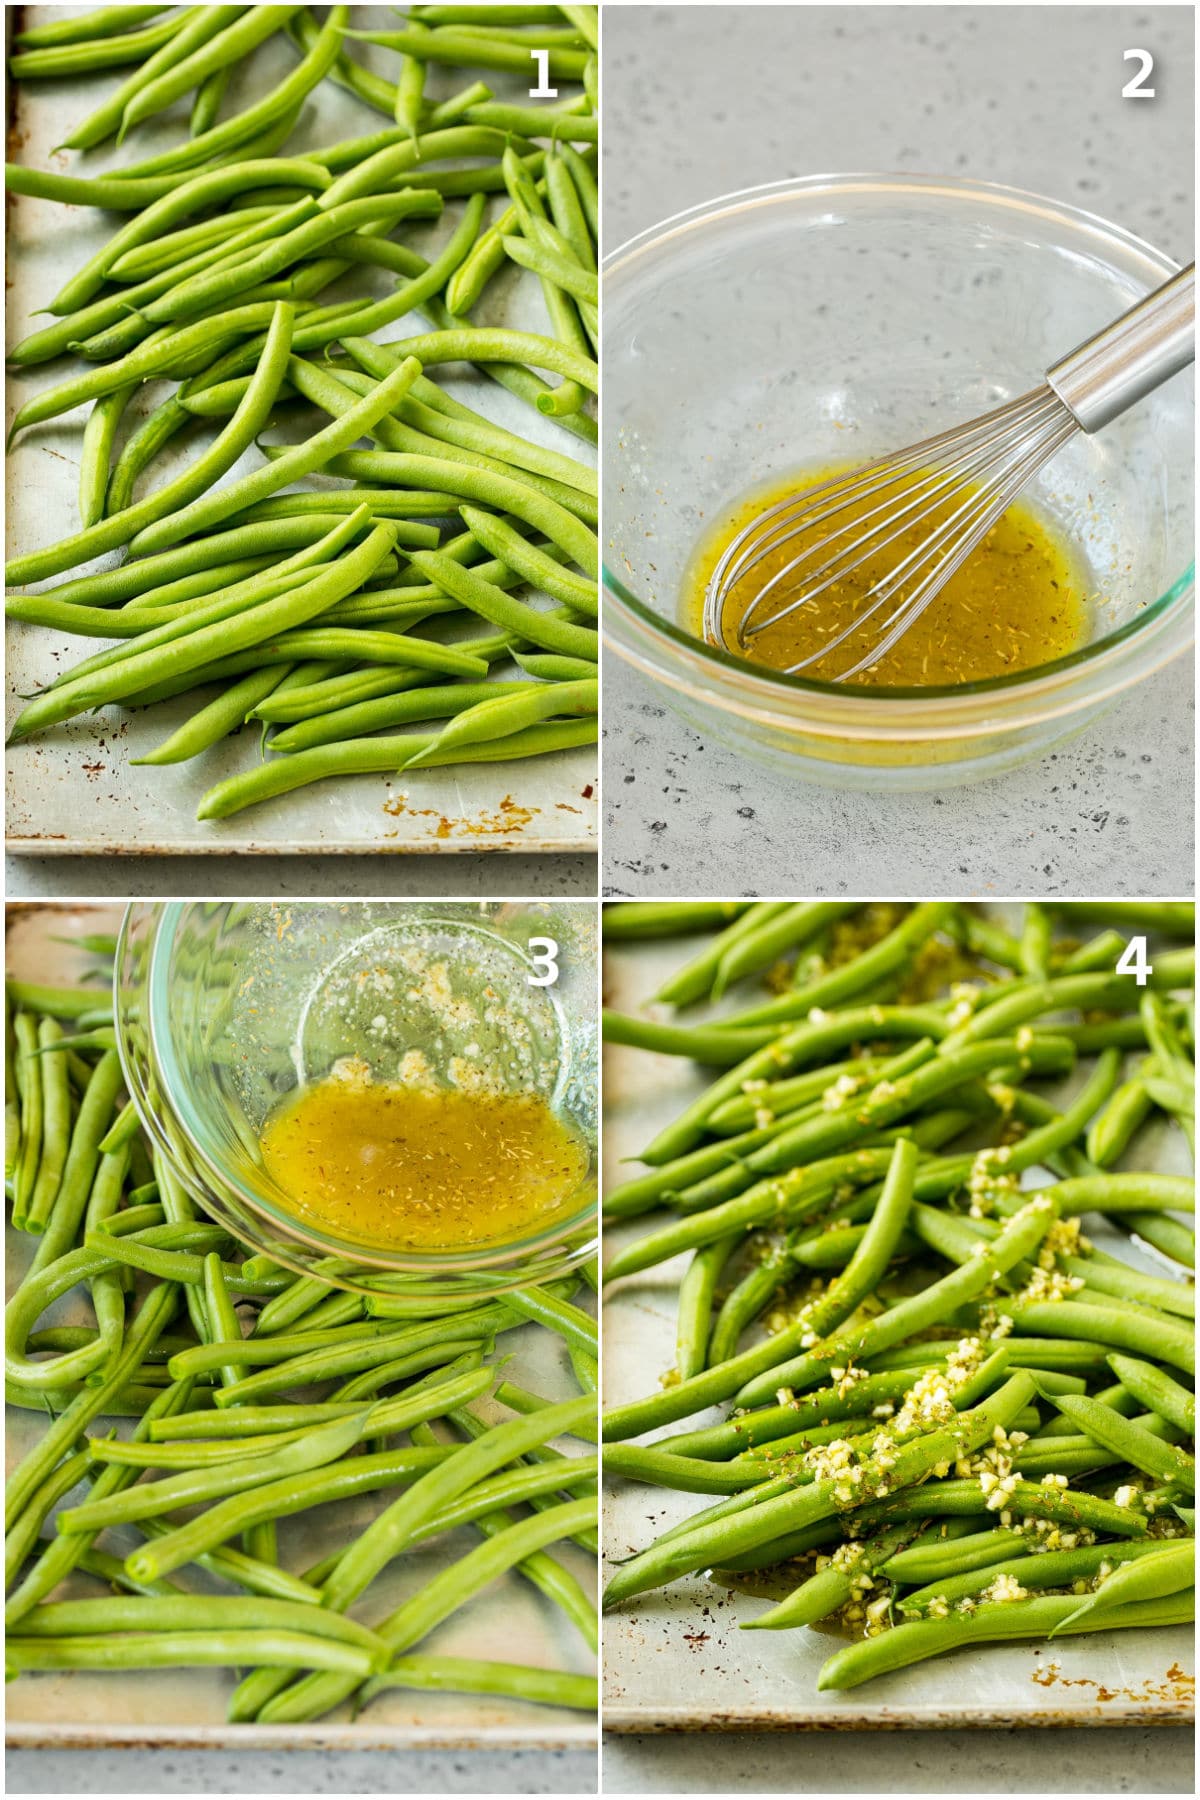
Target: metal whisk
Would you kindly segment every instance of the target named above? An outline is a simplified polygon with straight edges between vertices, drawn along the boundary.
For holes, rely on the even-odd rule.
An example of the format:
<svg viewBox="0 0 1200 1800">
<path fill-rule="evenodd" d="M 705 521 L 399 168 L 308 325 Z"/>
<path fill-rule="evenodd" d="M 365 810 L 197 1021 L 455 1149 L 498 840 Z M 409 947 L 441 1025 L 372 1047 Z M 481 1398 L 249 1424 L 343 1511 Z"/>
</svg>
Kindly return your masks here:
<svg viewBox="0 0 1200 1800">
<path fill-rule="evenodd" d="M 922 522 L 937 516 L 926 537 L 865 592 L 865 610 L 816 651 L 786 670 L 795 674 L 842 644 L 898 595 L 903 596 L 866 656 L 835 679 L 846 682 L 878 662 L 907 632 L 1026 485 L 1079 429 L 1092 434 L 1194 360 L 1195 268 L 1192 264 L 1047 370 L 1042 385 L 984 416 L 818 484 L 764 511 L 735 537 L 715 567 L 707 587 L 703 628 L 710 643 L 747 650 L 748 641 L 819 597 Z M 829 523 L 829 529 L 767 578 L 735 622 L 728 620 L 731 599 L 765 558 L 799 535 Z M 784 582 L 791 598 L 776 610 L 769 603 Z"/>
</svg>

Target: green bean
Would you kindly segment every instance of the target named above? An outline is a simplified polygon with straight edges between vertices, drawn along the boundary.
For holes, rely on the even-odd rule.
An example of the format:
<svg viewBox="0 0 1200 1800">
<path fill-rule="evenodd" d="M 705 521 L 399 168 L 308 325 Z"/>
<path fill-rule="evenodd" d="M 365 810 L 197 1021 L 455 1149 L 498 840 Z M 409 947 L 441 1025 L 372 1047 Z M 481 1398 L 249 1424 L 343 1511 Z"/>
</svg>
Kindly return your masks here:
<svg viewBox="0 0 1200 1800">
<path fill-rule="evenodd" d="M 769 966 L 780 956 L 809 942 L 830 924 L 835 922 L 851 909 L 844 904 L 816 902 L 771 907 L 768 915 L 754 932 L 741 933 L 727 944 L 715 972 L 712 988 L 714 998 L 719 997 L 732 981 Z"/>
<path fill-rule="evenodd" d="M 346 37 L 379 44 L 408 56 L 459 66 L 492 68 L 526 74 L 529 70 L 528 52 L 519 45 L 501 42 L 491 34 L 457 31 L 452 28 L 439 28 L 418 34 L 415 30 L 382 32 L 346 31 Z M 581 78 L 588 57 L 581 51 L 553 48 L 547 50 L 547 71 L 550 79 L 577 80 Z"/>
<path fill-rule="evenodd" d="M 1075 1632 L 1090 1629 L 1086 1620 L 1069 1625 L 1065 1624 L 1076 1605 L 1075 1596 L 1046 1596 L 1027 1601 L 990 1603 L 976 1608 L 972 1613 L 944 1619 L 913 1621 L 896 1627 L 881 1636 L 847 1646 L 827 1661 L 818 1678 L 819 1689 L 847 1689 L 880 1675 L 965 1644 L 1024 1638 L 1044 1638 L 1061 1631 Z M 1104 1630 L 1184 1622 L 1192 1616 L 1193 1602 L 1171 1597 L 1122 1607 L 1104 1620 Z"/>
<path fill-rule="evenodd" d="M 95 401 L 83 434 L 80 464 L 79 509 L 81 525 L 85 530 L 104 516 L 110 469 L 111 450 L 124 413 L 135 391 L 133 383 Z"/>
<path fill-rule="evenodd" d="M 197 6 L 176 14 L 177 31 L 145 60 L 85 122 L 71 133 L 62 147 L 80 149 L 93 147 L 115 132 L 127 99 L 146 79 L 152 79 L 162 70 L 173 66 L 196 47 L 205 42 L 226 24 L 238 16 L 239 9 L 235 7 L 207 7 Z"/>
<path fill-rule="evenodd" d="M 98 996 L 95 988 L 77 987 L 53 987 L 8 977 L 5 984 L 8 997 L 20 1007 L 39 1013 L 47 1013 L 59 1019 L 74 1019 L 94 1009 Z"/>
<path fill-rule="evenodd" d="M 58 18 L 38 26 L 23 28 L 13 40 L 20 48 L 34 48 L 76 43 L 116 34 L 134 27 L 166 10 L 162 5 L 114 6 L 90 9 L 82 14 Z"/>
<path fill-rule="evenodd" d="M 561 682 L 592 678 L 591 671 L 594 666 L 584 659 L 513 649 L 512 659 L 528 674 L 538 680 Z"/>
<path fill-rule="evenodd" d="M 595 524 L 596 508 L 584 508 L 579 495 L 595 499 L 598 492 L 596 474 L 570 458 L 527 441 L 454 403 L 430 380 L 422 376 L 399 410 L 402 420 L 421 429 L 423 433 L 481 460 L 478 465 L 502 473 L 515 469 L 525 480 L 539 474 L 546 481 L 541 490 Z M 366 339 L 348 334 L 344 326 L 339 341 L 365 373 L 342 371 L 340 381 L 355 392 L 368 392 L 365 376 L 381 380 L 395 364 L 394 358 Z M 394 421 L 385 421 L 377 436 L 386 449 L 421 451 L 420 443 L 398 429 Z M 439 452 L 449 458 L 448 448 Z"/>
<path fill-rule="evenodd" d="M 60 1180 L 45 1219 L 45 1228 L 29 1273 L 36 1276 L 60 1258 L 75 1238 L 89 1200 L 89 1195 L 101 1160 L 100 1141 L 108 1128 L 122 1079 L 120 1063 L 116 1051 L 105 1051 L 92 1069 L 73 1126 Z"/>
<path fill-rule="evenodd" d="M 606 1608 L 665 1583 L 678 1574 L 720 1562 L 723 1555 L 755 1548 L 783 1530 L 794 1530 L 831 1516 L 882 1483 L 885 1488 L 906 1488 L 944 1461 L 949 1461 L 990 1440 L 994 1429 L 1007 1423 L 1026 1404 L 1033 1391 L 1032 1379 L 1023 1373 L 1012 1375 L 988 1401 L 959 1415 L 954 1427 L 935 1429 L 917 1441 L 896 1445 L 887 1474 L 873 1469 L 867 1460 L 862 1465 L 862 1485 L 856 1489 L 843 1479 L 818 1478 L 807 1485 L 763 1500 L 733 1517 L 683 1531 L 668 1542 L 662 1541 L 623 1565 L 609 1582 L 605 1595 Z"/>
<path fill-rule="evenodd" d="M 420 372 L 420 364 L 408 357 L 372 394 L 355 404 L 345 415 L 275 461 L 236 482 L 140 529 L 131 544 L 131 554 L 143 555 L 162 550 L 193 533 L 210 529 L 236 512 L 317 469 L 394 407 Z"/>
<path fill-rule="evenodd" d="M 107 270 L 109 281 L 140 282 L 167 269 L 177 271 L 197 251 L 209 249 L 239 235 L 252 225 L 277 219 L 278 209 L 274 206 L 252 205 L 204 219 L 164 234 L 159 240 L 125 251 Z"/>
<path fill-rule="evenodd" d="M 943 1017 L 932 1007 L 854 1007 L 828 1020 L 804 1021 L 779 1034 L 769 1026 L 754 1025 L 737 1027 L 722 1024 L 722 1031 L 762 1032 L 757 1048 L 680 1115 L 675 1123 L 659 1134 L 643 1154 L 643 1160 L 653 1163 L 670 1161 L 696 1144 L 709 1117 L 722 1103 L 746 1092 L 746 1084 L 781 1075 L 800 1064 L 818 1061 L 829 1051 L 864 1038 L 943 1037 L 946 1029 Z"/>
<path fill-rule="evenodd" d="M 86 42 L 73 41 L 18 52 L 9 59 L 9 71 L 12 79 L 50 78 L 54 79 L 137 61 L 161 47 L 180 29 L 181 17 L 173 13 L 172 17 L 139 30 L 102 37 Z"/>
<path fill-rule="evenodd" d="M 1194 1539 L 1181 1543 L 1157 1545 L 1153 1553 L 1132 1562 L 1123 1562 L 1105 1578 L 1101 1587 L 1094 1592 L 1050 1634 L 1054 1636 L 1086 1619 L 1092 1629 L 1103 1629 L 1115 1612 L 1133 1603 L 1149 1601 L 1195 1589 L 1195 1550 Z"/>
<path fill-rule="evenodd" d="M 557 1299 L 543 1288 L 516 1289 L 505 1296 L 505 1304 L 520 1315 L 547 1327 L 589 1354 L 595 1355 L 597 1346 L 596 1324 L 582 1310 L 561 1299 Z"/>
<path fill-rule="evenodd" d="M 402 724 L 452 715 L 478 701 L 523 689 L 526 684 L 502 682 L 457 682 L 447 686 L 425 687 L 345 707 L 325 715 L 303 721 L 275 734 L 271 746 L 278 751 L 298 751 Z"/>
<path fill-rule="evenodd" d="M 1105 931 L 1088 941 L 1062 960 L 1057 966 L 1060 973 L 1067 974 L 1078 973 L 1115 966 L 1125 948 L 1125 939 L 1118 931 Z"/>
<path fill-rule="evenodd" d="M 676 1331 L 676 1370 L 679 1378 L 686 1379 L 702 1371 L 707 1365 L 714 1293 L 729 1257 L 741 1241 L 741 1233 L 732 1233 L 696 1250 L 680 1283 Z"/>
<path fill-rule="evenodd" d="M 167 529 L 169 542 L 169 521 L 178 506 L 183 508 L 231 466 L 251 444 L 268 419 L 287 364 L 294 312 L 285 301 L 274 306 L 266 347 L 256 375 L 241 405 L 209 450 L 172 481 L 143 500 L 75 534 L 46 551 L 33 553 L 8 566 L 7 579 L 16 582 L 41 579 L 117 546 L 130 543 L 142 532 Z"/>
<path fill-rule="evenodd" d="M 1152 1064 L 1144 1063 L 1140 1074 L 1127 1081 L 1115 1090 L 1103 1109 L 1092 1121 L 1086 1139 L 1087 1154 L 1091 1161 L 1104 1168 L 1109 1168 L 1121 1157 L 1139 1128 L 1151 1111 L 1152 1103 L 1144 1078 Z"/>
<path fill-rule="evenodd" d="M 20 1110 L 19 1129 L 19 1150 L 14 1176 L 13 1222 L 17 1229 L 28 1230 L 28 1211 L 37 1183 L 42 1154 L 43 1110 L 42 1067 L 38 1054 L 41 1041 L 41 1027 L 34 1013 L 21 1010 L 14 1019 L 14 1063 Z M 20 999 L 9 984 L 8 992 L 11 998 Z"/>
<path fill-rule="evenodd" d="M 1160 1440 L 1144 1427 L 1096 1399 L 1077 1395 L 1061 1395 L 1057 1402 L 1059 1409 L 1091 1439 L 1134 1467 L 1167 1481 L 1181 1484 L 1189 1491 L 1195 1491 L 1195 1459 L 1183 1450 Z"/>
<path fill-rule="evenodd" d="M 789 1359 L 788 1352 L 798 1346 L 808 1330 L 802 1319 L 766 1343 L 740 1354 L 719 1367 L 650 1399 L 609 1410 L 604 1417 L 604 1441 L 618 1441 L 656 1425 L 673 1421 L 738 1392 L 739 1404 L 752 1405 L 774 1396 L 777 1388 L 804 1386 L 842 1357 L 864 1359 L 905 1339 L 980 1292 L 1040 1243 L 1056 1214 L 1052 1197 L 1046 1192 L 1034 1198 L 974 1263 L 955 1270 L 861 1329 L 844 1328 L 816 1350 Z"/>
<path fill-rule="evenodd" d="M 438 195 L 413 189 L 389 196 L 369 196 L 320 213 L 275 236 L 248 257 L 229 252 L 208 270 L 192 275 L 143 308 L 143 317 L 152 322 L 173 321 L 213 312 L 259 283 L 308 257 L 316 248 L 336 241 L 345 234 L 375 223 L 391 224 L 404 217 L 438 217 L 442 207 Z"/>
<path fill-rule="evenodd" d="M 397 1609 L 382 1623 L 379 1633 L 393 1655 L 410 1647 L 483 1587 L 533 1553 L 585 1526 L 589 1519 L 592 1502 L 586 1500 L 567 1503 L 511 1525 L 468 1554 L 450 1569 L 432 1578 L 416 1596 Z M 334 1677 L 303 1680 L 263 1706 L 258 1717 L 264 1722 L 287 1722 L 323 1712 L 346 1696 L 346 1681 Z"/>
<path fill-rule="evenodd" d="M 408 736 L 356 739 L 294 753 L 217 784 L 201 799 L 197 817 L 225 817 L 262 800 L 332 776 L 356 773 L 392 773 L 404 768 L 410 756 L 433 745 L 431 737 Z M 447 760 L 454 762 L 499 761 L 558 751 L 595 741 L 594 721 L 534 727 L 493 744 L 478 745 L 453 753 Z"/>
<path fill-rule="evenodd" d="M 504 4 L 502 0 L 481 0 L 480 4 L 443 4 L 413 5 L 409 9 L 410 16 L 428 24 L 481 25 L 489 28 L 500 25 L 558 24 L 563 16 L 561 8 L 554 5 Z"/>
<path fill-rule="evenodd" d="M 1053 1329 L 1063 1337 L 1078 1337 L 1104 1344 L 1107 1348 L 1151 1355 L 1194 1374 L 1194 1335 L 1180 1322 L 1153 1319 L 1141 1313 L 1126 1312 L 1099 1305 L 1087 1305 L 1073 1299 L 1062 1305 L 1016 1300 L 1006 1303 L 1016 1333 L 1036 1332 Z"/>
<path fill-rule="evenodd" d="M 44 1232 L 59 1192 L 71 1137 L 72 1103 L 66 1062 L 62 1056 L 52 1055 L 46 1063 L 35 1062 L 33 1066 L 40 1071 L 40 1094 L 34 1097 L 40 1110 L 40 1123 L 30 1118 L 22 1139 L 28 1153 L 36 1143 L 36 1176 L 27 1197 L 22 1189 L 29 1173 L 24 1165 L 14 1191 L 14 1218 L 19 1205 L 24 1214 L 23 1229 L 40 1234 Z M 55 1050 L 64 1038 L 56 1020 L 42 1017 L 37 1029 L 37 1054 Z M 27 1064 L 23 1078 L 28 1085 L 31 1073 Z"/>
<path fill-rule="evenodd" d="M 1190 1210 L 1194 1209 L 1194 1181 L 1190 1178 L 1162 1175 L 1117 1172 L 1068 1180 L 1057 1184 L 1059 1202 L 1064 1213 L 1077 1213 L 1091 1210 L 1122 1213 L 1152 1209 Z"/>
<path fill-rule="evenodd" d="M 1182 938 L 1186 943 L 1193 941 L 1195 929 L 1194 908 L 1190 902 L 1116 901 L 1072 901 L 1061 906 L 1060 910 L 1069 918 L 1093 919 L 1123 927 L 1159 931 L 1170 937 Z"/>
<path fill-rule="evenodd" d="M 980 1570 L 991 1570 L 1005 1561 L 1024 1557 L 1033 1550 L 1029 1538 L 1020 1531 L 997 1527 L 954 1539 L 925 1535 L 915 1543 L 894 1553 L 882 1567 L 883 1574 L 894 1582 L 941 1588 L 944 1583 L 966 1582 Z M 900 1604 L 905 1611 L 916 1595 L 906 1595 Z M 1051 1554 L 1072 1555 L 1072 1551 Z M 1137 1544 L 1149 1540 L 1132 1540 Z M 962 1592 L 971 1591 L 964 1586 Z"/>
<path fill-rule="evenodd" d="M 60 1529 L 68 1533 L 103 1529 L 112 1524 L 169 1512 L 181 1507 L 235 1494 L 336 1461 L 359 1438 L 367 1414 L 360 1413 L 320 1426 L 302 1438 L 261 1455 L 239 1456 L 232 1467 L 225 1465 L 193 1469 L 106 1499 L 89 1501 L 60 1513 Z"/>
<path fill-rule="evenodd" d="M 189 121 L 189 135 L 193 138 L 200 137 L 217 123 L 221 104 L 233 69 L 228 64 L 214 70 L 201 81 L 196 88 Z"/>
<path fill-rule="evenodd" d="M 143 209 L 63 288 L 51 305 L 51 311 L 66 313 L 85 305 L 98 293 L 111 265 L 129 249 L 154 240 L 165 230 L 209 206 L 219 205 L 239 194 L 269 184 L 273 187 L 298 188 L 310 194 L 328 189 L 329 177 L 318 165 L 301 159 L 273 158 L 248 158 L 233 165 L 202 172 L 181 182 L 177 177 L 168 177 L 169 187 L 148 205 L 138 200 Z M 132 191 L 139 184 L 125 180 L 125 188 Z M 107 188 L 104 197 L 111 198 Z"/>
<path fill-rule="evenodd" d="M 277 133 L 280 144 L 290 135 L 299 108 L 333 66 L 340 50 L 340 31 L 349 15 L 349 7 L 332 6 L 321 29 L 306 47 L 303 60 L 285 79 L 250 107 L 193 138 L 188 143 L 126 170 L 123 181 L 127 182 L 136 174 L 167 171 L 174 176 L 210 159 L 219 159 L 231 153 L 246 156 L 258 133 Z M 205 7 L 196 10 L 215 13 L 221 9 Z"/>
<path fill-rule="evenodd" d="M 394 1688 L 486 1694 L 592 1712 L 598 1703 L 596 1678 L 516 1664 L 440 1656 L 400 1656 L 390 1663 L 385 1672 L 370 1679 L 361 1690 L 363 1703 L 369 1702 L 376 1694 Z"/>
<path fill-rule="evenodd" d="M 1113 1354 L 1108 1357 L 1109 1365 L 1120 1383 L 1147 1408 L 1163 1416 L 1190 1436 L 1194 1436 L 1195 1418 L 1195 1399 L 1193 1394 L 1176 1382 L 1164 1371 L 1152 1364 L 1125 1355 Z"/>
<path fill-rule="evenodd" d="M 598 191 L 594 171 L 584 156 L 568 143 L 561 143 L 555 146 L 556 152 L 570 173 L 593 240 L 599 237 L 599 212 Z"/>
<path fill-rule="evenodd" d="M 162 743 L 142 756 L 131 759 L 131 766 L 171 764 L 192 759 L 214 745 L 240 726 L 253 714 L 256 706 L 277 689 L 286 672 L 286 664 L 284 669 L 269 667 L 252 672 L 230 686 L 196 712 Z"/>
<path fill-rule="evenodd" d="M 241 612 L 238 616 L 198 626 L 178 641 L 163 642 L 147 650 L 136 645 L 122 659 L 46 692 L 27 707 L 12 730 L 15 741 L 79 712 L 136 694 L 146 685 L 185 668 L 200 669 L 216 648 L 227 655 L 241 648 L 259 646 L 327 610 L 338 599 L 355 590 L 377 566 L 395 540 L 390 522 L 381 520 L 362 543 L 340 559 L 303 578 L 291 590 Z M 478 666 L 472 659 L 453 659 L 456 671 L 473 672 Z"/>
<path fill-rule="evenodd" d="M 918 906 L 890 933 L 853 961 L 828 972 L 803 988 L 737 1015 L 734 1022 L 745 1026 L 805 1017 L 814 1007 L 824 1008 L 852 995 L 907 963 L 918 948 L 945 926 L 953 912 L 952 902 L 928 902 Z"/>
<path fill-rule="evenodd" d="M 415 768 L 464 746 L 508 736 L 545 719 L 596 714 L 598 707 L 598 682 L 594 678 L 590 681 L 555 684 L 545 689 L 517 683 L 521 691 L 486 698 L 457 713 L 444 728 L 431 749 L 409 759 L 406 768 Z"/>
<path fill-rule="evenodd" d="M 131 1327 L 119 1354 L 114 1357 L 99 1386 L 83 1390 L 52 1423 L 43 1437 L 10 1475 L 6 1490 L 7 1515 L 10 1521 L 18 1519 L 37 1489 L 91 1420 L 105 1411 L 107 1401 L 123 1392 L 131 1370 L 137 1367 L 144 1351 L 169 1322 L 176 1303 L 176 1289 L 165 1283 L 148 1295 Z M 65 1539 L 62 1547 L 51 1544 L 37 1567 L 8 1601 L 6 1616 L 10 1623 L 43 1597 L 72 1565 L 72 1544 Z"/>
<path fill-rule="evenodd" d="M 1136 1234 L 1164 1255 L 1189 1268 L 1195 1268 L 1195 1236 L 1193 1231 L 1169 1215 L 1139 1212 L 1130 1212 L 1117 1216 L 1115 1223 Z"/>
<path fill-rule="evenodd" d="M 283 1599 L 177 1593 L 156 1597 L 117 1597 L 62 1601 L 44 1605 L 23 1620 L 20 1633 L 21 1640 L 91 1637 L 162 1630 L 182 1634 L 213 1631 L 292 1630 L 359 1646 L 375 1657 L 384 1649 L 376 1634 L 357 1622 L 326 1610 Z"/>
<path fill-rule="evenodd" d="M 54 1639 L 28 1639 L 10 1632 L 6 1642 L 6 1665 L 13 1672 L 83 1669 L 108 1670 L 205 1666 L 241 1668 L 251 1666 L 338 1671 L 359 1681 L 371 1673 L 375 1665 L 369 1653 L 355 1644 L 287 1631 L 246 1630 L 232 1631 L 149 1632 Z"/>
<path fill-rule="evenodd" d="M 117 141 L 121 142 L 129 130 L 195 88 L 216 71 L 240 61 L 258 45 L 282 27 L 298 6 L 265 6 L 252 8 L 170 69 L 141 84 L 124 106 Z"/>
</svg>

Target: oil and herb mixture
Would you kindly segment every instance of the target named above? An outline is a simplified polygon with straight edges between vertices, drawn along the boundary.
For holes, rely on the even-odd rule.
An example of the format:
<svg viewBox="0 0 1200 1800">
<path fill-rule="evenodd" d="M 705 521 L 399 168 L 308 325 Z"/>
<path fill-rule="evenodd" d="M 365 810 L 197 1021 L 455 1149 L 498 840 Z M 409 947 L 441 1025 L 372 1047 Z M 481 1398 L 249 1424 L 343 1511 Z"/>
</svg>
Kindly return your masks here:
<svg viewBox="0 0 1200 1800">
<path fill-rule="evenodd" d="M 394 1249 L 435 1250 L 508 1242 L 552 1219 L 578 1189 L 588 1167 L 588 1150 L 539 1094 L 456 1090 L 372 1080 L 366 1066 L 350 1061 L 319 1082 L 297 1090 L 266 1123 L 261 1140 L 265 1168 L 306 1220 L 345 1239 Z"/>
<path fill-rule="evenodd" d="M 1017 501 L 1003 516 L 896 645 L 846 685 L 873 687 L 947 686 L 992 678 L 1039 666 L 1078 649 L 1087 637 L 1087 575 L 1077 554 L 1051 525 L 1027 504 Z M 747 640 L 740 654 L 774 668 L 788 669 L 817 653 L 865 611 L 867 591 L 925 541 L 943 518 L 936 510 L 928 519 L 904 529 L 849 576 Z M 742 500 L 719 519 L 701 543 L 685 578 L 684 624 L 702 638 L 706 586 L 724 550 L 762 511 L 805 488 L 845 472 L 845 464 L 800 472 Z M 733 592 L 726 609 L 726 649 L 736 647 L 736 627 L 766 582 L 829 531 L 817 524 L 770 551 Z M 798 673 L 830 682 L 854 667 L 871 648 L 873 631 L 892 618 L 902 594 L 882 606 L 868 624 Z M 796 578 L 783 577 L 756 618 L 768 617 L 799 596 Z M 870 500 L 848 507 L 836 522 L 846 524 L 878 502 Z M 818 565 L 811 558 L 801 575 Z"/>
</svg>

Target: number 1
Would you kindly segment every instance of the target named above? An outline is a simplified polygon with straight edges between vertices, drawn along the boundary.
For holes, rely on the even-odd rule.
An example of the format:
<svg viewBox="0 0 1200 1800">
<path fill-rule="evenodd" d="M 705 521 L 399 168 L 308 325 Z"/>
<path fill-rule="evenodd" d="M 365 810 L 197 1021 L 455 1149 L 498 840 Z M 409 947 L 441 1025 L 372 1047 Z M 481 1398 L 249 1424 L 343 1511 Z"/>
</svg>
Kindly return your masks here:
<svg viewBox="0 0 1200 1800">
<path fill-rule="evenodd" d="M 558 97 L 558 89 L 549 85 L 548 69 L 549 57 L 549 49 L 531 49 L 530 54 L 537 68 L 537 85 L 529 89 L 529 97 L 535 99 Z"/>
</svg>

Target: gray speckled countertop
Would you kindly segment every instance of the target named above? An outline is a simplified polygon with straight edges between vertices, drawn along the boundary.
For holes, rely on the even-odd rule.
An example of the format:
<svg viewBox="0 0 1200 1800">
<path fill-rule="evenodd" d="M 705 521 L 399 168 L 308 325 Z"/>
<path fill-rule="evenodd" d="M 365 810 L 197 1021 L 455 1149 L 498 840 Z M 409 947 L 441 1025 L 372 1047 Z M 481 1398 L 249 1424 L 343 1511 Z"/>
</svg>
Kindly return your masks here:
<svg viewBox="0 0 1200 1800">
<path fill-rule="evenodd" d="M 605 233 L 609 249 L 665 216 L 731 190 L 820 170 L 867 169 L 955 173 L 1024 187 L 1093 208 L 1186 261 L 1192 240 L 1193 10 L 1187 6 L 869 7 L 676 7 L 610 6 L 605 25 Z M 1041 762 L 973 786 L 902 795 L 832 791 L 789 781 L 701 737 L 666 708 L 657 692 L 610 652 L 605 669 L 605 891 L 627 895 L 758 894 L 1183 894 L 1193 886 L 1194 707 L 1192 661 L 1183 657 Z M 1124 50 L 1135 43 L 1155 52 L 1158 97 L 1141 105 L 1120 100 Z"/>
<path fill-rule="evenodd" d="M 5 894 L 8 899 L 228 897 L 257 898 L 406 898 L 454 896 L 465 899 L 534 896 L 541 898 L 593 897 L 596 891 L 596 859 L 587 854 L 501 855 L 330 856 L 164 857 L 7 857 Z"/>
<path fill-rule="evenodd" d="M 175 1749 L 156 1751 L 14 1751 L 6 1756 L 6 1791 L 10 1794 L 172 1794 L 197 1793 L 239 1795 L 455 1794 L 588 1795 L 596 1792 L 596 1756 L 592 1751 L 549 1750 L 357 1752 L 332 1756 L 326 1752 L 224 1752 Z"/>
<path fill-rule="evenodd" d="M 765 1793 L 884 1794 L 889 1793 L 1030 1794 L 1181 1794 L 1194 1792 L 1194 1753 L 1190 1732 L 1141 1728 L 1096 1730 L 900 1732 L 682 1737 L 673 1735 L 606 1738 L 602 1753 L 604 1793 Z"/>
</svg>

